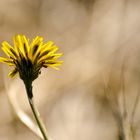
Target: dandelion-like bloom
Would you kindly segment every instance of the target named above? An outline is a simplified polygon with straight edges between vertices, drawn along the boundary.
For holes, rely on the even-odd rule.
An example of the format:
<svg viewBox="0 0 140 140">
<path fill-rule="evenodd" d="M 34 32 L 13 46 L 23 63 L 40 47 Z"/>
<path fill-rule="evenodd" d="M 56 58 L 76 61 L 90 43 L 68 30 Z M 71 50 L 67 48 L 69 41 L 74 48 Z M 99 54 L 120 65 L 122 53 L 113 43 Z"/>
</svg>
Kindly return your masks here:
<svg viewBox="0 0 140 140">
<path fill-rule="evenodd" d="M 46 67 L 51 67 L 57 69 L 59 69 L 56 67 L 62 64 L 62 61 L 56 60 L 63 54 L 61 53 L 55 53 L 58 49 L 58 47 L 51 41 L 46 42 L 48 43 L 43 43 L 43 38 L 39 36 L 37 36 L 29 45 L 29 39 L 24 36 L 26 35 L 18 35 L 13 38 L 14 42 L 14 46 L 12 46 L 8 43 L 5 40 L 2 44 L 2 49 L 4 52 L 8 57 L 9 58 L 6 58 L 0 57 L 0 62 L 2 62 L 14 67 L 14 68 L 9 74 L 10 77 L 14 77 L 18 72 L 20 77 L 24 82 L 28 81 L 32 81 L 31 82 L 37 78 L 40 73 L 41 68 L 43 67 L 48 68 Z"/>
<path fill-rule="evenodd" d="M 4 41 L 2 44 L 2 49 L 4 52 L 8 57 L 7 58 L 1 57 L 0 58 L 0 62 L 8 64 L 9 66 L 13 66 L 14 68 L 9 74 L 10 77 L 14 77 L 17 73 L 23 81 L 25 85 L 26 90 L 30 106 L 36 121 L 44 140 L 49 140 L 47 135 L 45 127 L 38 113 L 37 109 L 34 104 L 33 98 L 32 87 L 32 82 L 37 78 L 40 73 L 42 67 L 46 67 L 44 68 L 51 67 L 57 69 L 59 69 L 56 67 L 62 64 L 62 61 L 56 60 L 63 54 L 61 53 L 55 53 L 58 49 L 58 47 L 51 41 L 46 42 L 48 43 L 43 43 L 43 38 L 39 36 L 38 36 L 30 43 L 29 44 L 29 39 L 24 36 L 26 35 L 18 35 L 13 38 L 14 42 L 14 46 L 11 46 L 8 42 Z"/>
</svg>

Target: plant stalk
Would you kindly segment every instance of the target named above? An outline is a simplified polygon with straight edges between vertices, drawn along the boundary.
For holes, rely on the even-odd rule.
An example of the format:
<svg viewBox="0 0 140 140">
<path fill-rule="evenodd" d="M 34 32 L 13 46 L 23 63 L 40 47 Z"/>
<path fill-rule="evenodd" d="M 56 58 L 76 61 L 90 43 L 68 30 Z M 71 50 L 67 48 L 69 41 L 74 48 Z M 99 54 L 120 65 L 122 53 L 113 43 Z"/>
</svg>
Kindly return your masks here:
<svg viewBox="0 0 140 140">
<path fill-rule="evenodd" d="M 44 139 L 45 140 L 49 140 L 49 138 L 48 138 L 46 129 L 40 117 L 40 115 L 34 103 L 33 99 L 32 86 L 32 82 L 24 82 L 27 94 L 29 103 L 33 114 L 39 128 L 41 133 L 42 133 L 42 135 Z"/>
</svg>

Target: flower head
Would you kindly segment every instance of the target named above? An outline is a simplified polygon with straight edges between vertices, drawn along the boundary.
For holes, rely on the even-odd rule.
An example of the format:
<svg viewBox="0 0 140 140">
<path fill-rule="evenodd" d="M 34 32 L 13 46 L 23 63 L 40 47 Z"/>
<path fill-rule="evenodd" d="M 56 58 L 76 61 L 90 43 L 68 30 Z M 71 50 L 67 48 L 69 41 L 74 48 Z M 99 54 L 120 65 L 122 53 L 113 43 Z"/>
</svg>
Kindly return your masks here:
<svg viewBox="0 0 140 140">
<path fill-rule="evenodd" d="M 48 68 L 46 67 L 51 67 L 57 69 L 59 69 L 56 67 L 62 64 L 62 61 L 56 60 L 63 54 L 61 53 L 55 53 L 58 49 L 58 47 L 51 41 L 46 42 L 48 43 L 43 43 L 43 38 L 39 36 L 37 36 L 29 45 L 29 39 L 24 35 L 18 35 L 13 38 L 14 44 L 14 46 L 12 46 L 8 43 L 6 41 L 2 42 L 2 49 L 4 52 L 8 57 L 6 58 L 0 57 L 0 62 L 2 62 L 14 67 L 14 68 L 9 74 L 10 77 L 14 77 L 18 72 L 20 77 L 20 78 L 25 81 L 28 80 L 32 81 L 36 79 L 40 73 L 41 68 L 43 67 Z"/>
</svg>

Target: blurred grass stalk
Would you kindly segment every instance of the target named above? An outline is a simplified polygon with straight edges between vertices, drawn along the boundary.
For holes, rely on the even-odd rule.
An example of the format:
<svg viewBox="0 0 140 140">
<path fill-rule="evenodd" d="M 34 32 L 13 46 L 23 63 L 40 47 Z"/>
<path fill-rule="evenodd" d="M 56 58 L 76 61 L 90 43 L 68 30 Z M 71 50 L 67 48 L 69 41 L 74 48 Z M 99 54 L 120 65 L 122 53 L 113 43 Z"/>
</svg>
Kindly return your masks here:
<svg viewBox="0 0 140 140">
<path fill-rule="evenodd" d="M 10 88 L 6 86 L 8 92 L 7 93 L 9 101 L 14 113 L 21 122 L 26 126 L 38 137 L 43 140 L 43 136 L 39 129 L 37 124 L 32 120 L 30 116 L 26 114 L 20 106 L 17 99 L 17 94 L 19 94 L 18 91 L 15 91 L 14 84 L 10 86 Z M 50 138 L 49 140 L 51 140 Z"/>
<path fill-rule="evenodd" d="M 125 77 L 125 73 L 124 72 L 125 70 L 124 63 L 121 68 L 120 77 L 120 78 L 117 82 L 119 81 L 119 85 L 118 83 L 115 83 L 115 87 L 117 84 L 117 90 L 115 89 L 114 88 L 112 84 L 112 79 L 111 74 L 108 81 L 109 82 L 104 82 L 104 88 L 105 86 L 104 92 L 110 108 L 114 118 L 116 121 L 118 129 L 118 140 L 135 140 L 136 134 L 136 128 L 134 123 L 135 117 L 136 112 L 139 100 L 140 93 L 139 92 L 140 89 L 138 87 L 138 89 L 135 101 L 131 112 L 128 111 L 126 97 Z M 119 99 L 121 96 L 121 103 L 120 105 Z M 120 92 L 120 94 L 117 93 Z M 113 75 L 114 77 L 114 72 Z M 140 83 L 140 78 L 139 81 Z"/>
</svg>

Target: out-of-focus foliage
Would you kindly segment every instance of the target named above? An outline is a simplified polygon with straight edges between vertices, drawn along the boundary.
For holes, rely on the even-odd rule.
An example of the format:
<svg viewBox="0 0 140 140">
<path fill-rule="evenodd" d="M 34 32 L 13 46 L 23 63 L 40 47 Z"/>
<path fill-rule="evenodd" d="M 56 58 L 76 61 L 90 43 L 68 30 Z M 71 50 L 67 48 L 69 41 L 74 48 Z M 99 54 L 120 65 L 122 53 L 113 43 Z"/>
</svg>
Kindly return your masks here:
<svg viewBox="0 0 140 140">
<path fill-rule="evenodd" d="M 10 42 L 12 36 L 16 34 L 26 34 L 30 39 L 40 34 L 46 40 L 52 40 L 59 46 L 61 51 L 65 54 L 61 59 L 65 62 L 60 71 L 57 72 L 50 69 L 46 71 L 42 70 L 41 76 L 34 83 L 34 92 L 36 101 L 45 121 L 50 136 L 55 140 L 101 140 L 105 139 L 110 140 L 118 140 L 118 131 L 118 122 L 114 113 L 119 110 L 123 115 L 123 91 L 125 88 L 126 106 L 129 117 L 132 114 L 136 97 L 139 90 L 139 51 L 140 41 L 139 37 L 140 31 L 140 18 L 139 14 L 140 10 L 140 4 L 139 0 L 58 0 L 5 0 L 0 0 L 0 41 L 7 40 Z M 10 91 L 10 87 L 15 87 L 15 92 L 19 92 L 19 96 L 18 99 L 22 108 L 26 110 L 29 113 L 24 87 L 21 82 L 17 79 L 10 81 L 7 79 L 8 68 L 1 65 L 0 68 L 1 76 L 0 81 L 1 85 L 0 112 L 2 112 L 0 116 L 0 140 L 14 140 L 31 139 L 38 140 L 38 138 L 33 134 L 16 119 L 9 105 L 6 93 Z M 139 106 L 137 106 L 135 116 L 134 123 L 136 131 L 136 139 L 139 140 Z M 4 55 L 1 51 L 0 53 Z"/>
</svg>

